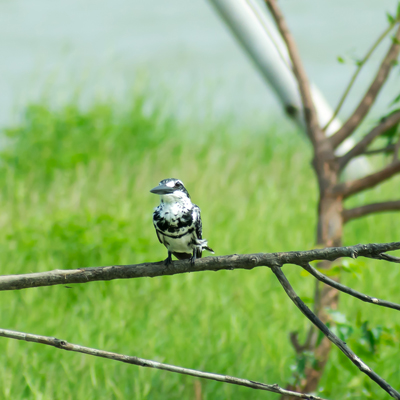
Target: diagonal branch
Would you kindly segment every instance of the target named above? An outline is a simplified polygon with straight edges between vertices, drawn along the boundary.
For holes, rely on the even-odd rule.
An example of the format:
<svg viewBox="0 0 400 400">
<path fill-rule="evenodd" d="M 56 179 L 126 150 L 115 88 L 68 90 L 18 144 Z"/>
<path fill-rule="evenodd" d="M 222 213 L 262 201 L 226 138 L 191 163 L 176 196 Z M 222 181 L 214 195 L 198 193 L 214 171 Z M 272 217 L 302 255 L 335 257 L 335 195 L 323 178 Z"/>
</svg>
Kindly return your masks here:
<svg viewBox="0 0 400 400">
<path fill-rule="evenodd" d="M 378 125 L 374 128 L 347 153 L 341 157 L 338 158 L 339 166 L 341 170 L 354 158 L 364 153 L 367 148 L 372 142 L 376 138 L 400 122 L 400 111 L 397 111 L 386 118 Z"/>
<path fill-rule="evenodd" d="M 351 135 L 368 113 L 375 100 L 378 95 L 390 72 L 392 67 L 398 56 L 400 49 L 400 25 L 399 25 L 389 50 L 382 62 L 376 75 L 374 80 L 363 98 L 351 116 L 336 133 L 329 138 L 331 143 L 334 148 L 338 147 L 341 143 Z"/>
<path fill-rule="evenodd" d="M 397 161 L 396 160 L 399 158 L 400 144 L 400 138 L 396 141 L 398 142 L 394 145 L 393 152 L 393 161 L 392 161 L 393 163 Z"/>
<path fill-rule="evenodd" d="M 351 78 L 349 83 L 340 99 L 338 104 L 331 118 L 322 130 L 326 131 L 329 126 L 338 114 L 353 85 L 359 74 L 362 68 L 366 63 L 372 54 L 383 40 L 393 28 L 395 26 L 391 23 L 385 30 L 378 38 L 361 61 L 359 62 L 355 71 Z"/>
<path fill-rule="evenodd" d="M 350 209 L 345 209 L 342 211 L 342 215 L 344 223 L 345 223 L 353 219 L 359 218 L 373 213 L 381 212 L 396 211 L 400 211 L 400 200 L 395 201 L 390 201 L 370 204 Z"/>
<path fill-rule="evenodd" d="M 319 124 L 317 114 L 312 99 L 309 82 L 304 68 L 296 45 L 287 25 L 282 13 L 277 4 L 276 0 L 265 0 L 268 7 L 286 44 L 293 66 L 293 72 L 298 83 L 303 106 L 304 106 L 304 115 L 308 135 L 315 148 L 316 143 L 325 139 L 325 136 Z"/>
<path fill-rule="evenodd" d="M 301 266 L 317 279 L 322 282 L 343 292 L 357 298 L 362 301 L 370 303 L 389 308 L 395 309 L 400 311 L 400 304 L 398 304 L 376 298 L 369 296 L 354 290 L 328 277 L 320 272 L 309 264 L 308 263 Z"/>
<path fill-rule="evenodd" d="M 384 260 L 396 263 L 400 263 L 400 257 L 396 257 L 388 254 L 381 254 L 378 259 L 383 260 Z"/>
<path fill-rule="evenodd" d="M 367 176 L 363 178 L 347 182 L 341 183 L 337 185 L 333 189 L 333 194 L 343 196 L 343 199 L 362 191 L 373 187 L 381 183 L 390 178 L 399 172 L 400 172 L 400 161 L 395 162 L 390 164 L 383 169 L 373 174 Z"/>
<path fill-rule="evenodd" d="M 400 249 L 400 241 L 391 243 L 371 244 L 362 244 L 345 247 L 332 247 L 321 249 L 275 253 L 262 253 L 238 255 L 238 254 L 197 259 L 193 266 L 188 260 L 175 261 L 169 267 L 165 267 L 164 262 L 145 263 L 133 265 L 121 265 L 59 270 L 17 275 L 6 275 L 0 276 L 0 291 L 9 290 L 16 290 L 35 287 L 59 285 L 118 279 L 125 279 L 171 275 L 192 272 L 243 269 L 249 270 L 258 267 L 269 267 L 287 264 L 303 265 L 312 261 L 321 260 L 333 261 L 341 257 L 349 257 L 353 258 L 362 257 L 387 260 L 383 253 Z"/>
<path fill-rule="evenodd" d="M 178 373 L 221 382 L 244 386 L 254 389 L 258 389 L 262 390 L 291 396 L 302 399 L 317 400 L 325 400 L 320 397 L 308 394 L 304 394 L 283 389 L 278 384 L 267 384 L 220 374 L 210 373 L 162 363 L 155 361 L 144 359 L 134 356 L 129 356 L 73 344 L 53 337 L 44 336 L 2 329 L 0 329 L 0 336 L 25 341 L 38 343 L 55 347 L 60 349 L 82 353 L 90 355 L 114 360 L 143 367 L 147 367 L 164 370 L 171 372 Z"/>
<path fill-rule="evenodd" d="M 283 272 L 279 266 L 273 266 L 272 270 L 276 276 L 287 294 L 304 315 L 316 326 L 322 331 L 324 335 L 346 355 L 354 365 L 358 367 L 360 371 L 366 374 L 391 396 L 396 399 L 400 399 L 400 393 L 393 388 L 382 378 L 377 374 L 367 365 L 347 346 L 345 342 L 341 340 L 312 312 L 299 297 L 290 284 Z"/>
<path fill-rule="evenodd" d="M 386 146 L 381 148 L 376 149 L 366 150 L 361 154 L 365 155 L 374 155 L 383 153 L 387 153 L 394 152 L 395 148 L 395 146 L 394 144 L 390 144 Z"/>
</svg>

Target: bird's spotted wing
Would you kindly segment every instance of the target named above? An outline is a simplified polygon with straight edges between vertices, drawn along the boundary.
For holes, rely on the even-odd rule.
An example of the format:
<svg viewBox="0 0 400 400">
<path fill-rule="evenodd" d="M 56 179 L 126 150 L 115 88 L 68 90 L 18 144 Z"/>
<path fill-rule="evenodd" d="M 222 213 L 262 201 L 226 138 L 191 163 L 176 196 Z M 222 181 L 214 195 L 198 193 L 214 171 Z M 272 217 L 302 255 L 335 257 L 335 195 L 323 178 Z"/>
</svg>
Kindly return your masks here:
<svg viewBox="0 0 400 400">
<path fill-rule="evenodd" d="M 195 234 L 196 232 L 197 239 L 202 239 L 202 225 L 200 209 L 197 205 L 194 205 L 193 210 L 193 221 L 195 229 Z"/>
<path fill-rule="evenodd" d="M 158 239 L 161 244 L 163 244 L 162 237 L 161 237 L 157 227 L 156 222 L 160 217 L 159 210 L 158 212 L 157 208 L 153 214 L 153 224 L 155 228 L 157 236 Z"/>
</svg>

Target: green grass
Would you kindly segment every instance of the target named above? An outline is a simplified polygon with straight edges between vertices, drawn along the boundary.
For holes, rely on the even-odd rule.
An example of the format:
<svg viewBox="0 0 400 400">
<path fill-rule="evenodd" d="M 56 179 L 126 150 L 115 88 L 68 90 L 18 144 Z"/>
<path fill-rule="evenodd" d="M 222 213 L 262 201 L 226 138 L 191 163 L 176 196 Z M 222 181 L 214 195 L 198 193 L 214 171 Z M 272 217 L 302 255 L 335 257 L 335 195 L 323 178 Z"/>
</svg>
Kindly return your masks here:
<svg viewBox="0 0 400 400">
<path fill-rule="evenodd" d="M 167 117 L 156 101 L 137 94 L 131 106 L 121 111 L 117 105 L 99 104 L 84 112 L 73 106 L 51 111 L 46 106 L 36 105 L 28 108 L 20 126 L 7 131 L 10 140 L 0 157 L 0 256 L 2 274 L 24 273 L 57 269 L 157 261 L 166 258 L 166 250 L 158 242 L 152 224 L 152 211 L 159 199 L 148 191 L 165 177 L 179 177 L 202 210 L 204 235 L 218 255 L 237 253 L 302 250 L 314 247 L 317 190 L 310 164 L 311 153 L 307 141 L 296 132 L 285 132 L 274 126 L 266 126 L 263 132 L 236 127 L 228 120 L 218 124 L 207 122 L 193 124 L 178 120 L 174 115 Z M 166 277 L 51 287 L 1 293 L 0 315 L 2 328 L 58 337 L 74 343 L 202 370 L 284 385 L 290 377 L 295 358 L 287 337 L 290 330 L 304 331 L 307 323 L 285 294 L 269 269 L 259 268 L 251 271 L 209 272 Z M 4 339 L 0 339 L 0 399 L 163 399 L 194 399 L 196 379 L 63 351 L 37 344 Z M 356 369 L 335 350 L 321 385 L 326 397 L 360 399 L 370 397 L 374 399 L 387 398 L 375 384 L 369 385 Z M 396 266 L 368 260 L 357 275 L 343 274 L 343 282 L 372 295 L 399 302 L 399 270 Z M 399 240 L 399 214 L 389 214 L 370 217 L 349 224 L 345 233 L 345 244 Z M 370 355 L 355 333 L 347 342 L 358 348 L 376 370 L 396 386 L 400 380 L 398 361 L 400 355 L 398 334 L 379 344 L 379 354 Z M 395 311 L 378 308 L 342 295 L 340 308 L 350 321 L 369 319 L 371 326 L 388 326 L 398 332 L 400 324 Z M 210 381 L 201 380 L 202 399 L 278 399 L 277 395 Z M 293 266 L 286 266 L 285 271 L 301 297 L 311 298 L 314 281 Z M 372 196 L 395 197 L 398 186 L 392 184 L 368 193 Z"/>
</svg>

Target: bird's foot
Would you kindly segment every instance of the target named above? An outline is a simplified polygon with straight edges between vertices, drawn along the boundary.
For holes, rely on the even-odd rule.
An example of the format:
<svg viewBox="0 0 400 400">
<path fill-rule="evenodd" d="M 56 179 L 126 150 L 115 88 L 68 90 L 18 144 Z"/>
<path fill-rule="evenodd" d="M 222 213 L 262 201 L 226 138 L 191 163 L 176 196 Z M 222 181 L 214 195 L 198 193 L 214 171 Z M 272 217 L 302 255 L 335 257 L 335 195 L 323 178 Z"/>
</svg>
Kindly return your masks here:
<svg viewBox="0 0 400 400">
<path fill-rule="evenodd" d="M 196 258 L 197 260 L 196 253 L 196 249 L 195 249 L 191 258 L 190 257 L 190 261 L 191 265 L 194 265 L 195 263 Z"/>
<path fill-rule="evenodd" d="M 168 266 L 172 265 L 172 253 L 170 252 L 168 252 L 168 257 L 164 260 L 164 264 L 166 267 L 170 267 Z"/>
</svg>

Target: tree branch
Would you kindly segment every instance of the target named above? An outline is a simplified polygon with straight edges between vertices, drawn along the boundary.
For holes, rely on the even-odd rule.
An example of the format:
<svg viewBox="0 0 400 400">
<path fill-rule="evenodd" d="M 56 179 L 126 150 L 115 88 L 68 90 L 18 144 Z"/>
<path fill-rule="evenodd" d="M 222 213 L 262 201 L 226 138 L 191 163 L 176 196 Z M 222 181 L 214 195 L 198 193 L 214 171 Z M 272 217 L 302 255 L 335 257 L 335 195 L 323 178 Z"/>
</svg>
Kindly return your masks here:
<svg viewBox="0 0 400 400">
<path fill-rule="evenodd" d="M 398 257 L 393 256 L 388 254 L 381 254 L 379 257 L 380 260 L 384 260 L 396 263 L 400 263 L 400 258 Z M 375 258 L 374 256 L 373 258 Z"/>
<path fill-rule="evenodd" d="M 369 367 L 341 340 L 311 311 L 299 297 L 290 284 L 283 272 L 279 266 L 273 266 L 272 270 L 276 276 L 287 294 L 304 315 L 316 326 L 323 332 L 325 336 L 345 354 L 349 358 L 352 363 L 358 367 L 360 371 L 364 373 L 374 381 L 383 389 L 393 397 L 400 400 L 400 393 L 398 392 L 387 383 Z"/>
<path fill-rule="evenodd" d="M 342 213 L 343 219 L 345 223 L 353 219 L 359 218 L 373 213 L 381 212 L 396 211 L 400 211 L 400 200 L 395 201 L 390 201 L 370 204 L 350 209 L 344 209 Z"/>
<path fill-rule="evenodd" d="M 393 28 L 394 26 L 392 23 L 378 38 L 361 61 L 358 63 L 356 70 L 351 78 L 349 83 L 340 99 L 338 104 L 331 118 L 322 130 L 326 131 L 330 124 L 335 119 L 339 112 L 345 100 L 361 70 L 372 54 L 382 41 Z"/>
<path fill-rule="evenodd" d="M 333 189 L 333 194 L 339 195 L 345 198 L 367 189 L 375 186 L 390 178 L 397 173 L 400 172 L 400 160 L 390 164 L 383 169 L 373 174 L 367 176 L 363 178 L 352 181 L 341 183 L 337 185 Z"/>
<path fill-rule="evenodd" d="M 308 263 L 301 266 L 317 279 L 322 282 L 343 292 L 357 298 L 362 301 L 385 307 L 395 309 L 400 311 L 400 304 L 398 304 L 376 298 L 369 296 L 354 290 L 328 277 L 320 272 L 309 264 Z"/>
<path fill-rule="evenodd" d="M 265 0 L 266 4 L 270 11 L 276 23 L 281 35 L 285 42 L 293 65 L 293 72 L 297 80 L 304 110 L 304 116 L 308 135 L 315 148 L 315 144 L 325 139 L 325 136 L 319 124 L 317 114 L 312 100 L 309 82 L 304 68 L 296 45 L 287 25 L 282 13 L 277 4 L 276 0 Z"/>
<path fill-rule="evenodd" d="M 235 254 L 224 256 L 198 258 L 193 266 L 188 260 L 175 261 L 169 267 L 165 267 L 164 262 L 145 263 L 133 265 L 120 265 L 74 269 L 58 270 L 26 274 L 0 276 L 0 291 L 21 289 L 45 286 L 61 285 L 77 283 L 86 283 L 96 281 L 164 276 L 192 272 L 229 270 L 236 269 L 251 269 L 262 266 L 267 267 L 289 264 L 301 265 L 318 260 L 327 260 L 332 261 L 341 257 L 349 257 L 353 258 L 364 257 L 378 259 L 385 259 L 383 253 L 400 249 L 400 242 L 377 244 L 362 244 L 346 247 L 331 247 L 323 249 L 316 249 L 305 251 L 298 251 L 275 253 L 262 253 L 239 255 Z"/>
<path fill-rule="evenodd" d="M 392 161 L 393 163 L 397 161 L 395 160 L 398 160 L 399 156 L 400 146 L 400 138 L 399 138 L 394 146 L 393 151 L 393 161 Z"/>
<path fill-rule="evenodd" d="M 376 75 L 374 80 L 363 98 L 351 116 L 336 133 L 329 138 L 331 143 L 334 148 L 338 147 L 342 142 L 350 136 L 359 125 L 369 111 L 387 78 L 389 74 L 394 62 L 397 58 L 400 50 L 400 45 L 398 44 L 400 40 L 400 24 L 395 35 L 395 37 L 389 50 L 382 62 Z"/>
<path fill-rule="evenodd" d="M 74 344 L 52 337 L 44 336 L 2 329 L 0 329 L 0 336 L 8 338 L 38 343 L 55 347 L 59 349 L 87 354 L 90 355 L 114 360 L 143 367 L 147 367 L 164 370 L 171 372 L 178 373 L 221 382 L 244 386 L 254 389 L 258 389 L 291 396 L 302 399 L 317 400 L 325 400 L 317 396 L 286 390 L 275 384 L 266 384 L 258 382 L 225 375 L 210 373 L 162 363 L 133 356 L 129 356 L 82 346 Z"/>
<path fill-rule="evenodd" d="M 394 152 L 395 148 L 395 145 L 391 144 L 386 146 L 385 147 L 376 149 L 362 151 L 364 152 L 360 154 L 367 155 L 374 155 L 382 153 L 387 153 Z"/>
<path fill-rule="evenodd" d="M 374 128 L 347 153 L 341 157 L 338 158 L 339 166 L 341 170 L 354 158 L 364 153 L 366 149 L 373 140 L 400 122 L 400 110 L 387 117 L 381 123 Z"/>
</svg>

